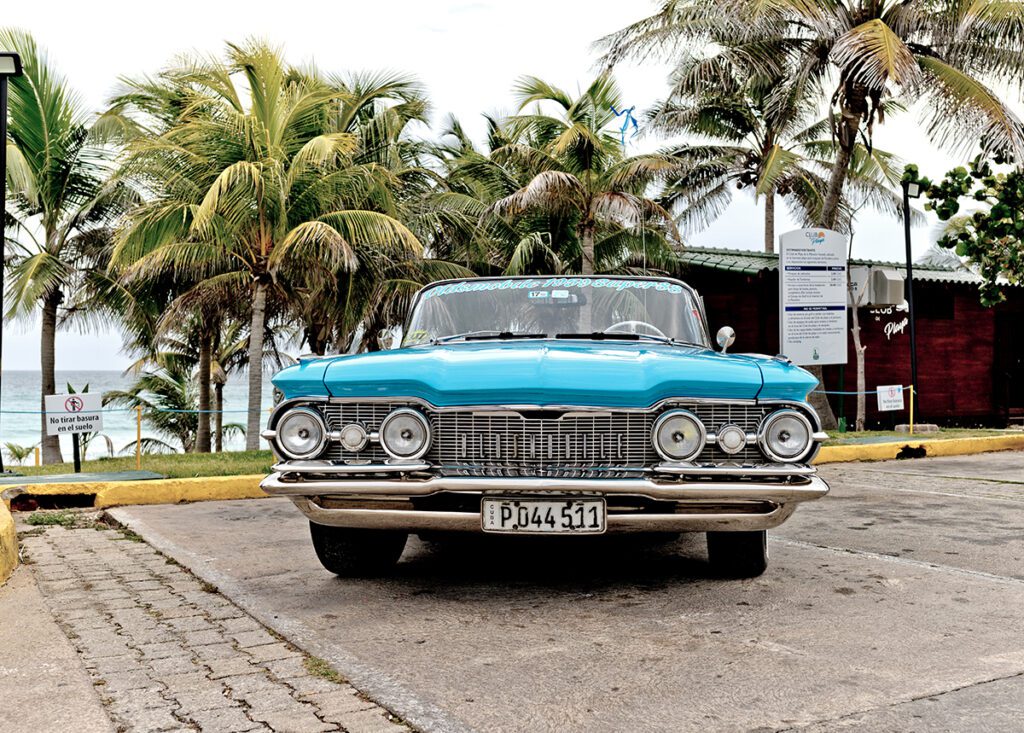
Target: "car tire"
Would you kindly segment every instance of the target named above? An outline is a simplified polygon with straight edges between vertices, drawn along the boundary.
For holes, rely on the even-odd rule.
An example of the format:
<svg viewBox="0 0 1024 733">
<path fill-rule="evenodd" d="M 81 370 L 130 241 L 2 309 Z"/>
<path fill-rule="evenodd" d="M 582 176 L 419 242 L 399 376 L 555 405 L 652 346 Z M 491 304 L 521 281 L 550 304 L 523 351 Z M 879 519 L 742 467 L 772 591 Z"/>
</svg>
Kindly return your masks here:
<svg viewBox="0 0 1024 733">
<path fill-rule="evenodd" d="M 766 570 L 768 563 L 767 532 L 761 531 L 727 532 L 707 532 L 707 547 L 710 564 L 717 576 L 733 578 L 750 578 L 759 576 Z"/>
<path fill-rule="evenodd" d="M 317 557 L 324 568 L 340 577 L 371 577 L 385 575 L 394 568 L 402 554 L 409 535 L 404 532 L 343 528 L 323 525 L 310 522 L 310 530 L 312 541 Z"/>
</svg>

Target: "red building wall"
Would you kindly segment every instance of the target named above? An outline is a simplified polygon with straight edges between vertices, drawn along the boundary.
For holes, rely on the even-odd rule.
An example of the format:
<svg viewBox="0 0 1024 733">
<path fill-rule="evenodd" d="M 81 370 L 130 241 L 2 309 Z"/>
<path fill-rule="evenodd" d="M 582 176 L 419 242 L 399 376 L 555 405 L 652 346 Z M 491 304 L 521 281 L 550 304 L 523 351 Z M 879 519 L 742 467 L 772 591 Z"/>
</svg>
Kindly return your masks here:
<svg viewBox="0 0 1024 733">
<path fill-rule="evenodd" d="M 1006 381 L 1016 379 L 1001 364 L 1005 361 L 1020 361 L 1019 356 L 1000 356 L 997 339 L 1024 339 L 1024 293 L 1010 292 L 1010 302 L 990 309 L 981 306 L 975 287 L 922 281 L 915 282 L 919 383 L 917 418 L 947 424 L 1003 424 L 1007 414 Z M 736 329 L 735 352 L 778 353 L 778 279 L 775 271 L 763 271 L 755 275 L 692 267 L 684 278 L 703 295 L 712 334 L 725 324 Z M 860 317 L 865 354 L 866 388 L 872 390 L 879 385 L 910 384 L 910 338 L 906 312 L 891 308 L 860 308 Z M 856 390 L 856 371 L 852 334 L 848 345 L 849 361 L 844 370 L 832 365 L 823 370 L 827 390 Z M 907 419 L 906 413 L 878 413 L 877 402 L 873 394 L 867 398 L 868 427 L 887 427 Z M 831 397 L 834 410 L 852 422 L 856 408 L 856 397 Z M 1015 334 L 996 333 L 997 314 L 1003 314 L 999 321 L 1019 331 Z"/>
</svg>

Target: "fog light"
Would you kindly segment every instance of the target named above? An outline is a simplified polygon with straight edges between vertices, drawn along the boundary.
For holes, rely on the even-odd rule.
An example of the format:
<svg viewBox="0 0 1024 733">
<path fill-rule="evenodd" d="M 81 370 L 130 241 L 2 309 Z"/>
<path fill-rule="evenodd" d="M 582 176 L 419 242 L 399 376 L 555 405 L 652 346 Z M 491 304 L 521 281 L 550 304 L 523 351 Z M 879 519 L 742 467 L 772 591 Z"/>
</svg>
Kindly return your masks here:
<svg viewBox="0 0 1024 733">
<path fill-rule="evenodd" d="M 426 418 L 416 410 L 401 407 L 387 415 L 381 425 L 379 431 L 381 445 L 392 458 L 408 460 L 422 457 L 429 448 L 431 436 L 430 426 Z"/>
<path fill-rule="evenodd" d="M 276 439 L 278 447 L 286 457 L 294 459 L 306 459 L 314 457 L 322 451 L 326 441 L 326 428 L 321 417 L 315 410 L 303 407 L 288 410 L 276 425 Z"/>
<path fill-rule="evenodd" d="M 653 425 L 652 442 L 657 452 L 668 461 L 688 461 L 696 457 L 704 447 L 706 440 L 706 429 L 696 416 L 685 410 L 671 410 L 661 415 Z"/>
<path fill-rule="evenodd" d="M 736 425 L 728 425 L 721 428 L 717 433 L 717 443 L 719 448 L 724 452 L 731 455 L 741 452 L 747 444 L 747 440 L 745 431 Z"/>
<path fill-rule="evenodd" d="M 366 445 L 368 441 L 368 433 L 362 425 L 353 423 L 343 427 L 340 432 L 340 442 L 345 450 L 351 452 L 357 452 L 363 449 Z"/>
<path fill-rule="evenodd" d="M 791 409 L 783 409 L 770 414 L 765 420 L 760 429 L 758 440 L 762 452 L 770 459 L 781 462 L 798 462 L 807 456 L 813 445 L 813 430 L 809 421 L 803 414 Z"/>
</svg>

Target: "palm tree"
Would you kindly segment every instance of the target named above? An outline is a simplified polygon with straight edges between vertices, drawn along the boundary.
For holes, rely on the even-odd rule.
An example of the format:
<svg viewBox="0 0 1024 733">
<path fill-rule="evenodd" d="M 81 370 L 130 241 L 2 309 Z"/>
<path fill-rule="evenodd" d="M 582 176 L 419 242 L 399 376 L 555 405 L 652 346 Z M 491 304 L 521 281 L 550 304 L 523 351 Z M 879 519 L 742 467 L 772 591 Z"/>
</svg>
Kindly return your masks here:
<svg viewBox="0 0 1024 733">
<path fill-rule="evenodd" d="M 41 409 L 45 409 L 43 397 L 55 393 L 55 340 L 63 302 L 71 295 L 84 300 L 89 281 L 87 275 L 112 233 L 108 226 L 126 200 L 124 188 L 104 184 L 104 150 L 91 135 L 85 111 L 63 77 L 49 63 L 45 53 L 26 32 L 0 29 L 0 48 L 20 53 L 25 75 L 10 79 L 10 117 L 8 149 L 11 200 L 5 213 L 13 223 L 13 236 L 4 243 L 15 251 L 13 258 L 3 258 L 12 275 L 5 296 L 9 307 L 5 317 L 31 315 L 40 307 Z M 41 442 L 43 463 L 61 463 L 59 438 L 45 434 L 46 416 L 41 415 Z M 77 309 L 73 306 L 65 308 L 65 316 Z"/>
<path fill-rule="evenodd" d="M 128 282 L 168 271 L 187 278 L 208 293 L 218 292 L 225 303 L 247 292 L 250 300 L 247 450 L 258 449 L 261 415 L 262 361 L 268 312 L 285 293 L 287 284 L 359 269 L 361 252 L 373 250 L 418 254 L 422 248 L 411 231 L 391 215 L 390 177 L 379 166 L 355 164 L 360 138 L 349 129 L 371 117 L 381 99 L 408 100 L 420 94 L 416 84 L 398 77 L 358 77 L 351 83 L 286 66 L 279 50 L 259 42 L 228 46 L 227 62 L 197 60 L 162 73 L 158 79 L 131 83 L 128 91 L 115 101 L 110 118 L 120 117 L 126 130 L 154 116 L 158 123 L 153 133 L 131 139 L 123 173 L 152 194 L 134 213 L 115 248 L 112 260 Z"/>
<path fill-rule="evenodd" d="M 616 120 L 615 110 L 623 106 L 619 90 L 609 75 L 600 75 L 576 98 L 536 77 L 523 77 L 514 88 L 520 112 L 508 122 L 509 141 L 493 150 L 491 157 L 496 163 L 520 166 L 536 171 L 524 185 L 494 202 L 490 209 L 501 217 L 515 217 L 537 213 L 554 218 L 565 228 L 578 248 L 578 265 L 568 267 L 588 276 L 617 264 L 640 240 L 655 253 L 682 244 L 670 213 L 646 196 L 647 187 L 678 169 L 678 163 L 669 156 L 658 154 L 627 156 L 612 128 Z M 550 249 L 551 231 L 542 232 L 517 244 L 520 250 Z M 544 105 L 555 108 L 556 114 L 547 114 Z M 535 104 L 533 112 L 524 111 Z"/>
<path fill-rule="evenodd" d="M 682 173 L 671 178 L 661 201 L 677 215 L 677 224 L 686 231 L 698 230 L 723 214 L 738 189 L 751 188 L 756 198 L 764 197 L 764 251 L 774 252 L 776 196 L 781 196 L 797 220 L 809 223 L 819 219 L 827 174 L 836 153 L 832 141 L 818 138 L 827 132 L 827 123 L 814 118 L 813 108 L 804 97 L 806 91 L 781 79 L 761 79 L 748 69 L 731 69 L 728 59 L 719 59 L 719 72 L 713 84 L 697 72 L 697 67 L 706 63 L 706 59 L 691 59 L 675 73 L 676 81 L 668 100 L 655 106 L 649 116 L 655 128 L 670 136 L 687 135 L 710 140 L 707 144 L 685 144 L 669 152 L 684 164 Z M 848 184 L 878 209 L 901 216 L 900 197 L 893 191 L 898 187 L 903 163 L 890 153 L 858 144 Z"/>
<path fill-rule="evenodd" d="M 601 40 L 610 64 L 625 55 L 639 56 L 658 51 L 686 53 L 687 45 L 714 40 L 761 75 L 793 78 L 822 91 L 822 101 L 830 105 L 830 125 L 838 148 L 829 176 L 820 215 L 821 226 L 834 227 L 839 216 L 841 196 L 858 140 L 870 147 L 874 123 L 884 121 L 885 100 L 896 93 L 910 103 L 922 103 L 927 116 L 925 131 L 933 142 L 948 149 L 966 151 L 980 142 L 981 149 L 1024 161 L 1024 126 L 988 85 L 1019 81 L 1024 67 L 1024 15 L 1020 3 L 997 0 L 902 0 L 837 0 L 825 3 L 802 0 L 666 0 L 658 13 Z"/>
<path fill-rule="evenodd" d="M 105 393 L 103 397 L 104 405 L 142 408 L 142 417 L 146 424 L 162 436 L 175 440 L 184 452 L 194 451 L 198 424 L 196 386 L 192 376 L 192 359 L 172 351 L 158 352 L 141 370 L 133 386 L 127 390 L 116 390 Z M 147 451 L 173 451 L 174 447 L 160 438 L 143 438 L 141 448 Z M 136 441 L 123 447 L 122 452 L 134 450 Z"/>
</svg>

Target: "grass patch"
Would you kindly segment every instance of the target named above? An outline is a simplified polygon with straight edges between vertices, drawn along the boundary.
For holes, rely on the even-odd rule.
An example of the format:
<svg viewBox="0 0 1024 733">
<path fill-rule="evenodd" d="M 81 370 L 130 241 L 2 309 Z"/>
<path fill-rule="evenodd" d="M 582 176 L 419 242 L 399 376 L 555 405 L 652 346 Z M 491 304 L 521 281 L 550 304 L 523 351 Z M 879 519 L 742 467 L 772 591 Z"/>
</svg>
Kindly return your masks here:
<svg viewBox="0 0 1024 733">
<path fill-rule="evenodd" d="M 69 511 L 37 511 L 28 516 L 25 523 L 37 527 L 54 526 L 73 527 L 76 523 L 76 518 L 75 514 Z"/>
<path fill-rule="evenodd" d="M 849 431 L 845 433 L 834 431 L 829 431 L 829 438 L 823 445 L 843 445 L 909 441 L 914 440 L 928 440 L 979 437 L 1024 435 L 1020 430 L 981 429 L 961 428 L 940 428 L 939 432 L 910 434 L 893 431 L 886 431 L 872 430 L 857 432 Z"/>
<path fill-rule="evenodd" d="M 130 529 L 125 529 L 123 528 L 119 530 L 124 540 L 137 543 L 142 543 L 145 541 L 143 537 Z"/>
<path fill-rule="evenodd" d="M 335 684 L 343 684 L 347 681 L 324 660 L 318 657 L 312 656 L 306 656 L 303 663 L 306 670 L 310 675 L 315 676 Z"/>
<path fill-rule="evenodd" d="M 183 478 L 207 476 L 223 476 L 261 474 L 268 474 L 273 460 L 270 451 L 251 451 L 202 454 L 151 454 L 142 456 L 141 469 L 162 474 L 170 478 Z M 82 473 L 131 471 L 136 469 L 135 456 L 82 461 Z M 18 467 L 19 472 L 27 476 L 64 474 L 74 473 L 73 463 Z"/>
</svg>

